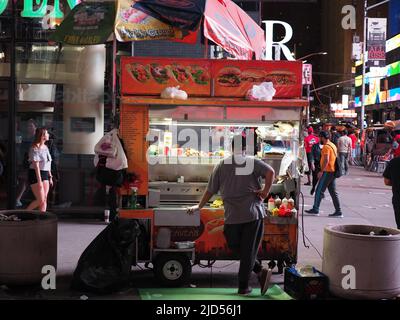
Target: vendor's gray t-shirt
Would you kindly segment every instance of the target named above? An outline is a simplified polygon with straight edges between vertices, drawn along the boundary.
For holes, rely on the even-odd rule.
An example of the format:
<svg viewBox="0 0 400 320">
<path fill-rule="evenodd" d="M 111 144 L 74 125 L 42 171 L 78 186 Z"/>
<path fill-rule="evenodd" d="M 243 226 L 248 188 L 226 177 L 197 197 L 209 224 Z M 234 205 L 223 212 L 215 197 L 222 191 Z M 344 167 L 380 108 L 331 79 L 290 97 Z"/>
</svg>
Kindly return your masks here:
<svg viewBox="0 0 400 320">
<path fill-rule="evenodd" d="M 261 177 L 264 177 L 268 171 L 273 170 L 270 166 L 262 161 L 254 158 L 234 155 L 234 160 L 232 156 L 220 162 L 215 168 L 209 180 L 207 189 L 210 193 L 215 194 L 219 191 L 224 203 L 225 219 L 225 224 L 238 224 L 245 223 L 264 218 L 266 214 L 263 201 L 253 191 L 262 189 L 261 181 Z"/>
<path fill-rule="evenodd" d="M 31 148 L 29 153 L 30 169 L 34 169 L 33 162 L 33 161 L 38 162 L 39 162 L 39 169 L 42 171 L 51 171 L 51 163 L 52 159 L 49 150 L 47 146 L 43 146 L 42 148 L 32 147 Z"/>
</svg>

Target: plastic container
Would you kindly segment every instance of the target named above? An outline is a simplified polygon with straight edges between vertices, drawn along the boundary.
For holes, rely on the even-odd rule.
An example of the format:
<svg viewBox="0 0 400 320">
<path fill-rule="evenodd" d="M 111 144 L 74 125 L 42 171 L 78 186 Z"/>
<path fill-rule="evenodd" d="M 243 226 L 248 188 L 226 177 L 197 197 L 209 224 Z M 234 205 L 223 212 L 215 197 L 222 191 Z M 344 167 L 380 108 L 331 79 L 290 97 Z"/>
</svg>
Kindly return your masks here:
<svg viewBox="0 0 400 320">
<path fill-rule="evenodd" d="M 295 208 L 295 204 L 294 200 L 290 197 L 288 201 L 288 205 L 286 206 L 290 209 L 294 209 Z"/>
<path fill-rule="evenodd" d="M 275 206 L 276 208 L 280 208 L 281 203 L 282 205 L 282 200 L 277 196 L 275 199 Z"/>
<path fill-rule="evenodd" d="M 275 201 L 271 196 L 268 201 L 268 211 L 271 212 L 272 212 L 272 211 L 275 207 Z"/>
<path fill-rule="evenodd" d="M 314 268 L 315 273 L 310 276 L 302 276 L 296 269 L 292 268 L 286 268 L 284 274 L 284 291 L 294 298 L 301 300 L 310 300 L 325 299 L 328 294 L 329 281 L 328 277 L 324 274 L 315 269 Z"/>
</svg>

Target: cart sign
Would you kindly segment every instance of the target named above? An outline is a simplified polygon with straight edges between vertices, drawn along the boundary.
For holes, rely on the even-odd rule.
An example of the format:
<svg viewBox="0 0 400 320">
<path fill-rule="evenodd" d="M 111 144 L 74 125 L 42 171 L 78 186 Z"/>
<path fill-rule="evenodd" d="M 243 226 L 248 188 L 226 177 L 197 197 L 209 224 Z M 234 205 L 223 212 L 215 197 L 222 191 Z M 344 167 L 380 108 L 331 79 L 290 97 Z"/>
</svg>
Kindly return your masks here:
<svg viewBox="0 0 400 320">
<path fill-rule="evenodd" d="M 368 35 L 367 39 L 368 61 L 368 67 L 385 67 L 386 49 L 386 34 L 387 18 L 368 18 Z"/>
<path fill-rule="evenodd" d="M 220 97 L 245 97 L 248 91 L 255 85 L 265 82 L 272 82 L 273 86 L 276 91 L 274 98 L 297 98 L 301 97 L 302 91 L 302 62 L 297 61 L 239 61 L 231 60 L 227 61 L 221 60 L 213 60 L 212 74 L 214 81 L 214 88 L 215 96 Z"/>
<path fill-rule="evenodd" d="M 178 86 L 190 95 L 206 96 L 210 96 L 211 92 L 211 65 L 210 60 L 202 59 L 177 59 L 122 57 L 121 69 L 122 77 L 122 93 L 127 94 L 160 95 L 164 88 Z"/>
<path fill-rule="evenodd" d="M 167 87 L 178 86 L 192 96 L 238 97 L 243 99 L 252 87 L 263 82 L 272 82 L 276 92 L 274 98 L 300 98 L 302 91 L 302 63 L 294 61 L 254 61 L 189 59 L 122 57 L 122 94 L 159 95 Z"/>
<path fill-rule="evenodd" d="M 302 84 L 305 85 L 311 85 L 312 83 L 312 65 L 310 64 L 303 64 L 303 77 Z"/>
</svg>

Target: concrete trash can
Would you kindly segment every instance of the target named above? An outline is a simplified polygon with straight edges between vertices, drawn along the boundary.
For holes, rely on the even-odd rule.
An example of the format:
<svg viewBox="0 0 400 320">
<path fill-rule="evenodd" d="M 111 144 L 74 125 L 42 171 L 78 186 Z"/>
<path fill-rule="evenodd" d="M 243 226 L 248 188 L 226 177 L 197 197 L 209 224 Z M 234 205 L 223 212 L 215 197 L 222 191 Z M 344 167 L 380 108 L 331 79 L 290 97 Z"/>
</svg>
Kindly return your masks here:
<svg viewBox="0 0 400 320">
<path fill-rule="evenodd" d="M 339 297 L 350 299 L 389 299 L 395 297 L 400 294 L 400 230 L 384 227 L 364 225 L 338 225 L 334 226 L 328 226 L 324 228 L 323 261 L 322 270 L 329 278 L 329 288 L 331 293 Z"/>
<path fill-rule="evenodd" d="M 20 221 L 0 221 L 0 285 L 29 285 L 40 284 L 42 279 L 47 274 L 42 274 L 42 270 L 43 266 L 50 265 L 57 269 L 57 219 L 56 215 L 49 213 L 42 213 L 38 211 L 10 210 L 5 211 L 0 211 L 0 214 L 8 216 L 15 215 Z"/>
</svg>

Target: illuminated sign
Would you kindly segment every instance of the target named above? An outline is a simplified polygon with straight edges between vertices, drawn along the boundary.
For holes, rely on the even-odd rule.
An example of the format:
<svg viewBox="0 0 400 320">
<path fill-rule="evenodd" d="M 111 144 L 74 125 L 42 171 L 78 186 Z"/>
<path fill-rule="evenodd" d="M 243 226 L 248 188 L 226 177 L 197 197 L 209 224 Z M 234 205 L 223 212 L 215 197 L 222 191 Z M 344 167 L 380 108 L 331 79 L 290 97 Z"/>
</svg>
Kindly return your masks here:
<svg viewBox="0 0 400 320">
<path fill-rule="evenodd" d="M 370 68 L 370 72 L 366 73 L 365 81 L 369 86 L 369 91 L 366 92 L 366 100 L 365 105 L 369 105 L 396 101 L 400 101 L 400 88 L 392 88 L 388 90 L 381 90 L 381 80 L 387 78 L 400 75 L 400 61 L 398 61 L 385 66 L 381 68 Z M 400 34 L 399 34 L 391 38 L 386 41 L 386 53 L 396 49 L 400 47 Z M 355 87 L 362 87 L 362 75 L 355 76 Z M 357 107 L 361 107 L 361 97 L 355 97 L 355 103 Z M 355 65 L 358 66 L 362 65 L 362 61 L 357 61 Z"/>
<path fill-rule="evenodd" d="M 44 18 L 47 14 L 48 0 L 24 0 L 23 10 L 21 12 L 21 16 L 27 18 Z M 60 0 L 54 0 L 54 10 L 51 11 L 49 18 L 55 18 L 60 19 L 64 17 L 64 15 L 60 8 Z M 8 0 L 0 0 L 0 15 L 4 12 L 8 5 Z M 81 2 L 81 0 L 67 0 L 68 5 L 70 9 L 71 9 Z M 38 8 L 34 9 L 34 4 L 38 6 Z"/>
<path fill-rule="evenodd" d="M 355 118 L 357 117 L 357 113 L 353 110 L 341 110 L 339 111 L 335 111 L 334 115 L 336 119 L 337 118 Z"/>
<path fill-rule="evenodd" d="M 399 34 L 394 37 L 388 40 L 387 39 L 386 46 L 386 52 L 389 52 L 400 47 L 400 34 Z"/>
</svg>

